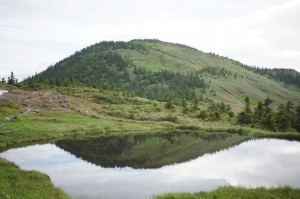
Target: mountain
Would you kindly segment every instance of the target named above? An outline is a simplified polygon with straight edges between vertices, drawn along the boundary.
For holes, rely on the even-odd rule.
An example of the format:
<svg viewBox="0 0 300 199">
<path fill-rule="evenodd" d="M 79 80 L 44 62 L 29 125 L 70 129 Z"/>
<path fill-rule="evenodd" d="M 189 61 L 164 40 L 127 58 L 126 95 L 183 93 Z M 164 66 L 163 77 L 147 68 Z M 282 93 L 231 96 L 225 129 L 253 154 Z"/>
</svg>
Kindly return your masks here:
<svg viewBox="0 0 300 199">
<path fill-rule="evenodd" d="M 139 96 L 160 101 L 164 101 L 171 96 L 179 100 L 183 98 L 190 101 L 197 97 L 202 100 L 210 100 L 223 101 L 231 105 L 234 110 L 241 110 L 244 106 L 244 99 L 246 95 L 250 98 L 252 106 L 256 106 L 259 101 L 263 101 L 267 96 L 274 100 L 274 106 L 281 103 L 285 103 L 289 100 L 296 102 L 300 102 L 300 89 L 297 87 L 300 75 L 296 71 L 290 72 L 286 72 L 289 70 L 271 70 L 266 74 L 261 70 L 244 65 L 237 61 L 211 53 L 205 53 L 194 48 L 179 44 L 169 43 L 157 40 L 133 40 L 128 42 L 124 42 L 104 41 L 85 48 L 49 67 L 41 73 L 27 79 L 22 83 L 30 87 L 41 86 L 83 85 L 96 88 L 120 90 L 125 90 Z M 287 75 L 292 75 L 294 81 L 286 81 L 292 77 Z"/>
</svg>

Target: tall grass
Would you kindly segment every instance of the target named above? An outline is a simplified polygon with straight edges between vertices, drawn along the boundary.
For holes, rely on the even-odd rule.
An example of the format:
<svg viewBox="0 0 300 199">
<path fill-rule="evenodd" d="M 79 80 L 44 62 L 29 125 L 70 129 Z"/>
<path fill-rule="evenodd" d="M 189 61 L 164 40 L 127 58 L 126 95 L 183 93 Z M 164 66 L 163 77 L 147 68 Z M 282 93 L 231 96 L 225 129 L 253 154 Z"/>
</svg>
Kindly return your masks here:
<svg viewBox="0 0 300 199">
<path fill-rule="evenodd" d="M 230 187 L 222 187 L 210 192 L 187 193 L 171 193 L 160 195 L 155 197 L 155 199 L 240 199 L 238 198 L 245 199 L 299 199 L 300 197 L 300 189 L 294 189 L 288 186 L 281 187 L 277 188 L 272 188 L 268 189 L 264 188 L 257 188 L 253 189 L 240 187 L 234 187 L 228 186 Z"/>
</svg>

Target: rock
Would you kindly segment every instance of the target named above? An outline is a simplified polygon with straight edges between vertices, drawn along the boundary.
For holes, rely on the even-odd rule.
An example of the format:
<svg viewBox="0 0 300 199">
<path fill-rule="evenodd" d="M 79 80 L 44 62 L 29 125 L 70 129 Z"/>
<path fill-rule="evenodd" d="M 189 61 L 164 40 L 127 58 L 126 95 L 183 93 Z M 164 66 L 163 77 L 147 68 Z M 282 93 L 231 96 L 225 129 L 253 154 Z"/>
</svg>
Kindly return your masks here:
<svg viewBox="0 0 300 199">
<path fill-rule="evenodd" d="M 64 103 L 68 102 L 68 98 L 66 96 L 64 99 Z"/>
<path fill-rule="evenodd" d="M 39 113 L 39 110 L 36 108 L 35 107 L 33 111 L 36 113 Z"/>
<path fill-rule="evenodd" d="M 50 98 L 46 101 L 49 102 L 47 103 L 54 104 L 54 99 Z"/>
<path fill-rule="evenodd" d="M 31 108 L 26 108 L 26 110 L 22 113 L 24 114 L 28 114 L 31 110 Z"/>
<path fill-rule="evenodd" d="M 54 93 L 60 98 L 61 98 L 63 97 L 64 96 L 59 93 Z"/>
<path fill-rule="evenodd" d="M 65 108 L 70 108 L 70 105 L 66 104 L 67 103 L 62 103 L 62 107 Z"/>
<path fill-rule="evenodd" d="M 30 96 L 28 97 L 34 97 L 32 98 L 37 97 L 41 97 L 43 95 L 39 93 L 35 93 Z"/>
</svg>

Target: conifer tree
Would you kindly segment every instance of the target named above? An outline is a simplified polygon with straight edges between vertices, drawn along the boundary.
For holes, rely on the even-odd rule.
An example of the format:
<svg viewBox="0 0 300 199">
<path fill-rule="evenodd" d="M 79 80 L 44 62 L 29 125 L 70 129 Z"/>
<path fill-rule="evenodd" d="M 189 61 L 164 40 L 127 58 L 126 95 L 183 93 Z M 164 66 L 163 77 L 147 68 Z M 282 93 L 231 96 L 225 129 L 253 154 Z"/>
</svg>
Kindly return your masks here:
<svg viewBox="0 0 300 199">
<path fill-rule="evenodd" d="M 243 124 L 251 124 L 252 122 L 252 110 L 250 106 L 250 101 L 249 97 L 245 97 L 245 103 L 246 103 L 244 111 L 241 112 L 238 116 L 238 123 Z"/>
<path fill-rule="evenodd" d="M 299 131 L 300 133 L 300 104 L 299 104 L 296 109 L 296 118 L 295 127 L 298 133 Z"/>
<path fill-rule="evenodd" d="M 264 116 L 263 125 L 266 129 L 270 130 L 274 130 L 273 114 L 272 110 L 270 106 L 273 102 L 269 97 L 267 97 L 264 102 Z"/>
<path fill-rule="evenodd" d="M 8 84 L 12 85 L 17 83 L 16 78 L 15 80 L 14 74 L 12 71 L 11 74 L 8 78 L 7 84 Z"/>
<path fill-rule="evenodd" d="M 289 100 L 286 105 L 286 110 L 288 115 L 289 121 L 289 126 L 293 128 L 295 128 L 296 123 L 296 119 L 295 108 L 293 102 Z"/>
<path fill-rule="evenodd" d="M 187 103 L 185 98 L 182 98 L 181 104 L 182 110 L 183 108 L 183 113 L 187 113 L 188 111 Z"/>
<path fill-rule="evenodd" d="M 275 119 L 276 125 L 276 126 L 278 130 L 283 132 L 288 130 L 290 127 L 289 116 L 287 110 L 287 108 L 282 104 L 280 104 L 279 108 L 278 106 L 278 111 L 277 111 Z"/>
<path fill-rule="evenodd" d="M 168 109 L 174 109 L 174 101 L 172 96 L 169 96 L 166 101 L 165 108 Z"/>
<path fill-rule="evenodd" d="M 199 104 L 199 100 L 197 96 L 195 96 L 193 102 L 193 110 L 195 111 L 199 109 L 199 106 L 198 108 Z"/>
<path fill-rule="evenodd" d="M 264 115 L 264 107 L 261 101 L 259 101 L 256 108 L 255 107 L 254 116 L 253 120 L 254 118 L 254 123 L 258 124 L 262 124 L 264 122 L 262 122 Z"/>
</svg>

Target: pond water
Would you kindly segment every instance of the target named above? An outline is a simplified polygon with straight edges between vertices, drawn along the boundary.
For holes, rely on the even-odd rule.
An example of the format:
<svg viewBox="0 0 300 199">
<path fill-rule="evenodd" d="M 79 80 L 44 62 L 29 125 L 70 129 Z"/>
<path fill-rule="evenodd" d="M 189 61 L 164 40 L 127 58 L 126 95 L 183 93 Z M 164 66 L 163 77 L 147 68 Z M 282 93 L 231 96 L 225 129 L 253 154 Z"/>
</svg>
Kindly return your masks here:
<svg viewBox="0 0 300 199">
<path fill-rule="evenodd" d="M 207 135 L 192 133 L 170 133 L 172 134 L 120 136 L 83 138 L 61 140 L 54 143 L 34 145 L 21 148 L 11 149 L 0 154 L 0 156 L 14 162 L 23 169 L 30 170 L 34 169 L 49 175 L 54 185 L 76 198 L 150 198 L 154 195 L 169 192 L 184 192 L 207 191 L 220 186 L 228 185 L 254 187 L 261 186 L 268 187 L 286 185 L 300 188 L 300 142 L 270 139 L 250 140 L 242 136 L 218 134 Z"/>
</svg>

